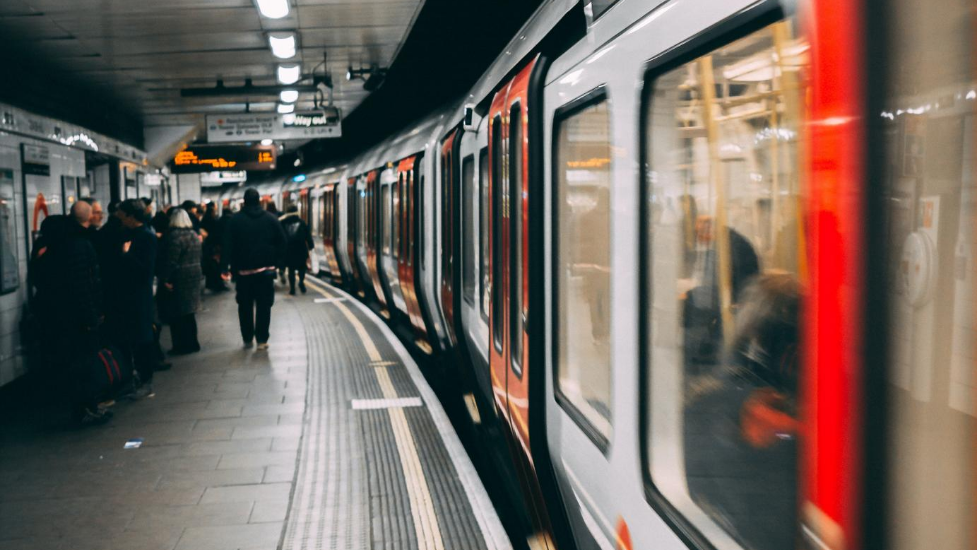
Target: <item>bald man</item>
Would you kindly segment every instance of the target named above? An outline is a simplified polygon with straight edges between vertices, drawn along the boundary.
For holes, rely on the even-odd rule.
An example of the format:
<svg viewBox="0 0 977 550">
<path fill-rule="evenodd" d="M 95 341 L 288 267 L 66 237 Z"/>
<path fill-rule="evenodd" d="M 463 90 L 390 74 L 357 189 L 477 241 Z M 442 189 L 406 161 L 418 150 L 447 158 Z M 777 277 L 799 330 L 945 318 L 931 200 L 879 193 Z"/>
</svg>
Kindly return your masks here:
<svg viewBox="0 0 977 550">
<path fill-rule="evenodd" d="M 78 200 L 84 202 L 90 205 L 92 209 L 90 220 L 90 226 L 91 231 L 95 231 L 101 227 L 104 218 L 104 214 L 102 206 L 98 200 L 88 197 L 84 197 Z"/>
<path fill-rule="evenodd" d="M 80 226 L 86 229 L 90 226 L 92 214 L 92 206 L 85 201 L 77 201 L 72 206 L 70 210 L 70 217 Z"/>
</svg>

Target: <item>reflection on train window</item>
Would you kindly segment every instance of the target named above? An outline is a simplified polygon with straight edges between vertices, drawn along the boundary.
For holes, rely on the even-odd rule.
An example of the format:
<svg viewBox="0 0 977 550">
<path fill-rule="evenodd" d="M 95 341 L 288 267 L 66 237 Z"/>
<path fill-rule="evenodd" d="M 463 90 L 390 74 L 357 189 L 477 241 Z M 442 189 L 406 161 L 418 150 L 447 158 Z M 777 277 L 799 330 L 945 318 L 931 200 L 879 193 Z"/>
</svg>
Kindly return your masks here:
<svg viewBox="0 0 977 550">
<path fill-rule="evenodd" d="M 778 22 L 666 73 L 654 76 L 648 101 L 645 189 L 649 264 L 646 276 L 646 335 L 649 475 L 662 494 L 693 526 L 719 548 L 740 547 L 752 550 L 790 550 L 796 547 L 797 523 L 798 448 L 799 320 L 804 235 L 800 215 L 801 141 L 804 92 L 802 72 L 808 61 L 808 44 L 795 34 L 793 21 Z"/>
<path fill-rule="evenodd" d="M 462 210 L 464 235 L 462 242 L 465 248 L 462 252 L 463 260 L 463 295 L 467 303 L 474 305 L 475 296 L 475 283 L 474 233 L 473 202 L 475 198 L 475 192 L 474 155 L 468 155 L 462 162 L 462 176 L 463 190 L 461 196 L 463 206 Z"/>
<path fill-rule="evenodd" d="M 975 548 L 975 436 L 977 409 L 975 286 L 977 282 L 977 192 L 974 131 L 977 90 L 974 57 L 977 42 L 973 0 L 896 0 L 889 13 L 894 32 L 882 51 L 891 52 L 882 121 L 885 125 L 885 176 L 886 254 L 885 264 L 889 317 L 888 329 L 889 433 L 887 454 L 894 457 L 887 470 L 890 548 Z"/>
<path fill-rule="evenodd" d="M 601 95 L 559 121 L 555 170 L 557 177 L 557 206 L 555 210 L 559 229 L 555 237 L 557 250 L 556 283 L 559 324 L 557 356 L 557 398 L 586 431 L 596 430 L 603 448 L 611 438 L 610 256 L 610 203 L 611 181 L 610 122 L 607 100 Z"/>
<path fill-rule="evenodd" d="M 14 174 L 12 170 L 0 168 L 0 294 L 5 294 L 16 290 L 20 284 L 16 223 L 16 215 L 14 207 Z"/>
<path fill-rule="evenodd" d="M 489 211 L 488 148 L 484 146 L 479 153 L 479 241 L 480 273 L 479 280 L 481 284 L 480 289 L 481 295 L 480 302 L 480 308 L 483 319 L 488 320 L 489 302 L 488 294 L 489 280 L 489 257 L 488 253 L 489 233 Z"/>
<path fill-rule="evenodd" d="M 381 221 L 382 227 L 381 231 L 382 247 L 382 254 L 390 256 L 391 230 L 392 219 L 391 215 L 392 209 L 392 199 L 390 189 L 390 185 L 383 185 L 381 188 L 381 202 L 382 214 Z"/>
</svg>

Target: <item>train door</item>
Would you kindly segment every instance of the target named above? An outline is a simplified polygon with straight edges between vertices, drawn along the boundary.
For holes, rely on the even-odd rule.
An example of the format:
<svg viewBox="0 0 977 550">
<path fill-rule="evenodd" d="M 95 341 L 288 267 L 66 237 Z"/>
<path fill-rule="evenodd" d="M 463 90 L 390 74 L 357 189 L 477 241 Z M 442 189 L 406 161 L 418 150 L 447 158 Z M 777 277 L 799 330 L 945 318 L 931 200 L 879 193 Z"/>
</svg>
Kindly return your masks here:
<svg viewBox="0 0 977 550">
<path fill-rule="evenodd" d="M 482 299 L 487 295 L 488 253 L 488 153 L 486 128 L 482 125 L 477 132 L 465 132 L 460 149 L 461 165 L 460 219 L 461 223 L 461 283 L 463 299 L 459 300 L 461 315 L 461 330 L 479 389 L 485 399 L 483 405 L 492 406 L 492 389 L 488 358 L 488 312 L 487 301 Z"/>
<path fill-rule="evenodd" d="M 380 213 L 380 191 L 379 170 L 372 170 L 365 176 L 365 218 L 366 222 L 365 233 L 365 258 L 367 271 L 375 296 L 381 307 L 381 314 L 389 319 L 388 303 L 383 281 L 381 277 L 380 256 L 380 232 L 381 228 Z"/>
<path fill-rule="evenodd" d="M 455 203 L 458 185 L 459 169 L 457 156 L 462 131 L 454 128 L 442 142 L 440 154 L 440 179 L 439 183 L 440 201 L 439 219 L 440 223 L 440 292 L 442 316 L 449 342 L 453 346 L 457 344 L 455 321 L 455 273 L 457 261 L 455 247 L 455 218 L 456 212 Z"/>
<path fill-rule="evenodd" d="M 347 237 L 349 258 L 353 275 L 356 282 L 355 286 L 360 297 L 365 298 L 369 291 L 369 278 L 366 266 L 365 247 L 366 213 L 365 182 L 363 176 L 350 178 L 348 182 L 347 221 Z"/>
<path fill-rule="evenodd" d="M 532 192 L 541 192 L 541 174 L 535 169 L 542 158 L 530 159 L 530 150 L 542 155 L 541 142 L 536 142 L 532 149 L 530 132 L 540 132 L 540 121 L 533 130 L 530 126 L 530 109 L 543 107 L 530 105 L 539 84 L 530 85 L 542 75 L 544 63 L 537 57 L 520 70 L 494 97 L 489 112 L 489 170 L 492 228 L 491 257 L 490 369 L 496 406 L 508 426 L 511 446 L 519 475 L 538 529 L 532 545 L 542 548 L 555 548 L 553 537 L 562 537 L 567 530 L 559 507 L 545 508 L 545 493 L 555 490 L 546 445 L 544 402 L 545 377 L 529 363 L 542 349 L 529 353 L 530 299 L 539 300 L 541 295 L 530 293 L 530 273 L 536 279 L 542 266 L 539 244 L 542 233 L 530 234 L 529 212 L 531 204 L 539 205 L 543 195 L 533 197 Z M 535 332 L 543 328 L 543 311 L 535 311 L 536 320 Z M 536 252 L 531 271 L 529 249 L 531 242 Z"/>
<path fill-rule="evenodd" d="M 394 309 L 406 314 L 403 297 L 397 272 L 397 266 L 393 248 L 395 218 L 394 213 L 394 184 L 396 180 L 395 170 L 387 168 L 379 176 L 378 219 L 379 226 L 378 230 L 379 248 L 378 268 L 382 287 L 386 295 L 387 303 L 392 304 Z"/>
<path fill-rule="evenodd" d="M 398 261 L 398 272 L 409 317 L 417 339 L 417 345 L 428 352 L 432 351 L 426 339 L 429 333 L 419 291 L 420 284 L 419 269 L 420 258 L 423 253 L 417 245 L 417 236 L 420 230 L 419 208 L 421 207 L 420 192 L 417 179 L 422 163 L 420 154 L 403 159 L 399 163 L 397 169 L 401 219 L 401 243 Z"/>
</svg>

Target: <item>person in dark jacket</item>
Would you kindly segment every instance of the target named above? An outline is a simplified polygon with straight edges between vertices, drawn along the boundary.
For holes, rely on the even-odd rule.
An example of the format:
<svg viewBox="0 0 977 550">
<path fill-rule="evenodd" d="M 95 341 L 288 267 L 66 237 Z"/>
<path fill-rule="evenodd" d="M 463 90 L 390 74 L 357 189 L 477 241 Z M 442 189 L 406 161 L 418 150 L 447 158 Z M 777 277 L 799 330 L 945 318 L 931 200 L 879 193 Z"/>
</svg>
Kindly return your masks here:
<svg viewBox="0 0 977 550">
<path fill-rule="evenodd" d="M 52 366 L 52 375 L 70 406 L 73 421 L 80 425 L 91 425 L 106 422 L 112 413 L 98 409 L 98 395 L 90 390 L 87 365 L 96 355 L 99 346 L 98 331 L 102 318 L 102 296 L 97 257 L 86 233 L 91 213 L 91 205 L 80 201 L 72 207 L 71 216 L 57 216 L 46 219 L 42 227 L 42 237 L 37 240 L 31 261 L 32 281 L 37 290 L 33 304 L 41 321 Z"/>
<path fill-rule="evenodd" d="M 207 235 L 203 243 L 202 256 L 202 265 L 206 283 L 206 288 L 214 292 L 220 292 L 228 290 L 221 276 L 220 259 L 223 235 L 223 221 L 216 216 L 216 205 L 212 202 L 207 205 L 207 210 L 201 223 L 201 228 Z"/>
<path fill-rule="evenodd" d="M 288 270 L 288 278 L 291 296 L 296 294 L 296 271 L 298 274 L 300 291 L 304 294 L 307 290 L 304 282 L 309 258 L 309 251 L 314 248 L 314 244 L 309 227 L 298 215 L 298 208 L 294 205 L 289 207 L 286 214 L 280 218 L 287 240 L 285 258 L 285 266 Z"/>
<path fill-rule="evenodd" d="M 271 308 L 274 302 L 274 281 L 277 267 L 282 263 L 286 239 L 281 224 L 275 216 L 261 208 L 258 191 L 249 188 L 244 195 L 244 208 L 230 220 L 224 239 L 222 261 L 225 273 L 229 270 L 235 277 L 241 334 L 246 347 L 250 347 L 253 339 L 257 339 L 258 349 L 268 349 Z"/>
<path fill-rule="evenodd" d="M 154 309 L 153 288 L 157 256 L 157 239 L 153 230 L 148 224 L 150 219 L 142 200 L 131 199 L 123 202 L 118 209 L 124 230 L 114 283 L 109 292 L 112 332 L 117 341 L 131 353 L 139 384 L 135 397 L 153 396 L 152 375 L 158 364 L 154 328 L 155 313 Z"/>
<path fill-rule="evenodd" d="M 173 347 L 169 355 L 176 355 L 194 353 L 200 350 L 197 334 L 197 327 L 195 316 L 200 304 L 202 275 L 201 264 L 201 243 L 193 228 L 189 215 L 183 209 L 172 209 L 170 215 L 169 229 L 162 242 L 162 260 L 159 272 L 159 293 L 160 317 L 170 324 Z"/>
</svg>

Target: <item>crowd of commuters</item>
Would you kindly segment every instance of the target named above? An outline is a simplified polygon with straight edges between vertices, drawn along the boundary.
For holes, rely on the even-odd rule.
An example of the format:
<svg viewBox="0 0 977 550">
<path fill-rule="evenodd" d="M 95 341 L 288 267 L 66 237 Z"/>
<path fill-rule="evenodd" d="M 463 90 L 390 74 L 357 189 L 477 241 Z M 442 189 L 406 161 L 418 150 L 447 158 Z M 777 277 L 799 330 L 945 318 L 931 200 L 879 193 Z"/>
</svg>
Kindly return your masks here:
<svg viewBox="0 0 977 550">
<path fill-rule="evenodd" d="M 72 421 L 80 425 L 100 424 L 112 417 L 109 408 L 116 398 L 140 399 L 154 396 L 153 373 L 171 368 L 160 346 L 160 328 L 170 326 L 172 345 L 169 356 L 200 352 L 196 319 L 204 288 L 216 293 L 230 290 L 225 282 L 234 278 L 241 334 L 245 346 L 267 349 L 277 270 L 288 267 L 291 294 L 295 295 L 296 273 L 299 287 L 304 294 L 306 265 L 313 243 L 309 229 L 292 208 L 282 218 L 262 207 L 256 190 L 247 190 L 241 212 L 218 217 L 214 203 L 202 208 L 191 200 L 170 208 L 154 210 L 151 199 L 131 199 L 109 205 L 106 222 L 100 202 L 84 198 L 73 204 L 68 215 L 47 216 L 36 236 L 31 257 L 32 312 L 37 321 L 39 337 L 57 346 L 43 346 L 48 373 L 63 400 L 70 405 Z M 110 392 L 90 379 L 102 370 L 101 361 L 110 383 L 118 385 Z"/>
</svg>

